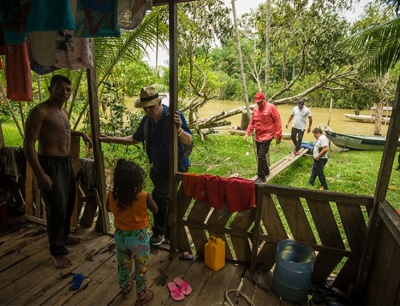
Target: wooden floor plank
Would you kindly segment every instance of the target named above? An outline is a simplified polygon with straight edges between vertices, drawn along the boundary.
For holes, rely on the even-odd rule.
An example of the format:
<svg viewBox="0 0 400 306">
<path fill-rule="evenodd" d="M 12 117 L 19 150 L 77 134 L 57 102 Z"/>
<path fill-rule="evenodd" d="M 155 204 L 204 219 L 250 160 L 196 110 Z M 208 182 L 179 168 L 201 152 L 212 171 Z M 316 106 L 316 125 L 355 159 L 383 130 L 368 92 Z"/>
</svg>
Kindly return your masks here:
<svg viewBox="0 0 400 306">
<path fill-rule="evenodd" d="M 64 286 L 70 287 L 72 282 L 73 272 L 76 273 L 80 270 L 87 275 L 96 269 L 92 266 L 101 266 L 102 262 L 102 258 L 99 258 L 97 265 L 95 265 L 88 261 L 85 251 L 85 244 L 91 247 L 93 243 L 85 243 L 85 239 L 82 244 L 70 247 L 70 256 L 73 261 L 73 266 L 66 269 L 55 269 L 52 260 L 49 255 L 47 249 L 43 250 L 44 254 L 42 254 L 43 258 L 48 258 L 45 265 L 47 274 L 42 271 L 40 276 L 36 277 L 32 287 L 26 287 L 22 296 L 18 297 L 15 301 L 16 304 L 24 304 L 29 301 L 33 302 L 31 297 L 35 297 L 35 304 L 41 304 L 49 299 L 61 289 L 57 285 L 60 280 L 66 279 Z M 97 240 L 103 249 L 111 237 L 105 236 L 100 236 Z M 98 259 L 94 251 L 90 258 Z M 32 277 L 30 272 L 27 277 Z M 106 254 L 105 258 L 111 256 Z M 98 250 L 100 252 L 100 246 Z M 17 283 L 21 280 L 18 280 Z"/>
<path fill-rule="evenodd" d="M 172 260 L 168 266 L 163 272 L 163 277 L 164 275 L 165 282 L 159 286 L 152 286 L 151 288 L 154 293 L 153 304 L 156 305 L 163 305 L 170 301 L 170 296 L 168 288 L 168 282 L 173 282 L 174 277 L 179 277 L 183 280 L 187 272 L 193 263 L 192 261 L 188 261 L 184 262 L 176 260 Z"/>
<path fill-rule="evenodd" d="M 202 290 L 196 301 L 193 305 L 203 306 L 204 305 L 217 305 L 222 304 L 225 298 L 224 294 L 226 290 L 230 288 L 230 285 L 235 274 L 236 270 L 239 266 L 231 265 L 225 265 L 222 269 L 216 272 L 213 271 L 202 289 Z"/>
<path fill-rule="evenodd" d="M 188 282 L 192 289 L 192 294 L 185 296 L 184 305 L 193 305 L 198 298 L 206 281 L 211 274 L 212 270 L 205 266 L 202 261 L 195 261 L 188 269 L 186 273 L 183 277 L 183 280 Z M 174 301 L 170 298 L 166 305 L 180 305 L 179 302 Z M 188 265 L 183 261 L 176 258 L 174 259 L 179 264 Z"/>
<path fill-rule="evenodd" d="M 80 245 L 68 246 L 73 265 L 66 269 L 55 269 L 54 265 L 48 250 L 48 242 L 46 232 L 37 229 L 46 229 L 43 225 L 36 225 L 29 228 L 30 233 L 36 232 L 40 233 L 34 241 L 29 235 L 24 237 L 19 233 L 9 231 L 12 237 L 20 239 L 18 253 L 9 253 L 0 259 L 5 265 L 0 273 L 0 300 L 2 305 L 99 305 L 133 305 L 136 299 L 136 291 L 134 285 L 130 297 L 126 300 L 121 299 L 121 292 L 118 284 L 117 267 L 113 237 L 102 234 L 93 229 L 84 229 L 78 232 L 83 241 Z M 225 299 L 225 292 L 229 289 L 237 289 L 244 267 L 227 263 L 224 268 L 216 272 L 205 266 L 203 261 L 198 260 L 190 261 L 180 260 L 178 254 L 173 255 L 161 248 L 151 247 L 149 268 L 147 274 L 148 285 L 155 293 L 154 299 L 147 305 L 214 305 L 223 303 Z M 192 293 L 185 297 L 184 302 L 177 302 L 171 299 L 167 285 L 168 281 L 173 281 L 174 277 L 179 277 L 188 282 L 192 288 Z M 242 288 L 243 292 L 260 305 L 271 305 L 269 296 L 244 279 Z M 75 273 L 81 273 L 85 276 L 81 287 L 77 290 L 72 290 L 72 280 Z M 240 299 L 238 306 L 246 306 L 245 299 Z M 272 294 L 272 301 L 279 302 L 279 298 Z M 259 282 L 263 274 L 258 274 Z"/>
<path fill-rule="evenodd" d="M 15 252 L 24 247 L 41 238 L 41 236 L 47 232 L 43 226 L 35 224 L 27 224 L 26 226 L 15 232 L 10 233 L 9 235 L 3 236 L 0 239 L 0 246 L 1 244 L 0 253 L 0 258 L 10 253 Z"/>
</svg>

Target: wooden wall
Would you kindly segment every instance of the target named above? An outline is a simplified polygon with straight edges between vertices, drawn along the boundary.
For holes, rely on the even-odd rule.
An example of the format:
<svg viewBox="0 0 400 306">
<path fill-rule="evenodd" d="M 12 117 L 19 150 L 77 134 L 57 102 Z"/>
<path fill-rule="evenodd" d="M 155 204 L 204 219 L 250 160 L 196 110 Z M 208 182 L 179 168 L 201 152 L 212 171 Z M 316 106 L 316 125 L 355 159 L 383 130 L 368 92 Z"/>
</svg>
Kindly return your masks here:
<svg viewBox="0 0 400 306">
<path fill-rule="evenodd" d="M 367 305 L 400 305 L 400 232 L 400 218 L 398 213 L 386 202 L 380 203 L 379 212 L 382 222 L 380 222 L 378 243 L 373 258 L 371 268 L 364 296 Z"/>
</svg>

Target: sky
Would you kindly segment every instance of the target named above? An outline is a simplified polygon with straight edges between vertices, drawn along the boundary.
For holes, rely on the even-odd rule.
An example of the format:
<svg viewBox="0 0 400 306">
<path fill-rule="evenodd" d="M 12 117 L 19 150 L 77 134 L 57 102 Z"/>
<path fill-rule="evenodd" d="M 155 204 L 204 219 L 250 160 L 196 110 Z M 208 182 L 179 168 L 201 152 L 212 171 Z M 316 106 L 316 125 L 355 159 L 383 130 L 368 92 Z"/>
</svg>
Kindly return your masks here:
<svg viewBox="0 0 400 306">
<path fill-rule="evenodd" d="M 249 13 L 251 9 L 255 9 L 262 3 L 266 2 L 266 0 L 235 0 L 235 5 L 237 18 L 240 18 L 244 13 Z M 364 6 L 370 2 L 370 0 L 361 0 L 360 3 L 354 5 L 354 12 L 349 12 L 346 16 L 349 21 L 354 21 L 358 15 L 362 13 Z M 169 56 L 167 51 L 163 52 L 159 52 L 158 64 L 164 66 L 167 60 L 168 62 Z M 156 62 L 155 52 L 148 50 L 149 54 L 148 60 L 151 66 L 155 66 Z M 231 0 L 223 0 L 226 6 L 231 8 Z M 231 15 L 232 17 L 232 12 Z"/>
<path fill-rule="evenodd" d="M 259 5 L 260 4 L 266 2 L 266 0 L 235 0 L 235 2 L 236 14 L 238 18 L 245 13 L 249 13 L 251 9 L 254 9 L 258 7 Z M 230 8 L 231 8 L 231 0 L 224 0 L 225 5 Z"/>
</svg>

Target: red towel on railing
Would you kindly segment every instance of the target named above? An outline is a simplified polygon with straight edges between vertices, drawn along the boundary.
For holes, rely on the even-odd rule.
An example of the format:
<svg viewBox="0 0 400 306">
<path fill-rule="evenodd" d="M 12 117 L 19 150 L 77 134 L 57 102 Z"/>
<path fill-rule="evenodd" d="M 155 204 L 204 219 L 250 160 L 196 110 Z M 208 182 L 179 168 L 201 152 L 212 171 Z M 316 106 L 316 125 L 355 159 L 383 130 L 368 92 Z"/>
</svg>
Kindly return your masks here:
<svg viewBox="0 0 400 306">
<path fill-rule="evenodd" d="M 223 206 L 225 202 L 225 195 L 226 179 L 222 178 L 218 176 L 213 176 L 205 174 L 206 175 L 200 175 L 197 180 L 193 196 L 196 200 L 204 202 L 209 202 L 210 206 L 220 210 Z"/>
<path fill-rule="evenodd" d="M 255 195 L 255 190 L 254 181 L 241 178 L 233 177 L 227 180 L 225 191 L 225 195 L 228 206 L 229 211 L 235 212 L 236 211 L 246 210 L 256 206 Z"/>
<path fill-rule="evenodd" d="M 198 174 L 190 173 L 183 173 L 183 177 L 182 181 L 184 193 L 188 196 L 193 196 L 198 176 L 199 176 Z"/>
<path fill-rule="evenodd" d="M 219 210 L 223 208 L 224 204 L 227 203 L 229 211 L 235 212 L 237 211 L 246 210 L 256 206 L 254 181 L 236 177 L 228 178 L 222 178 L 218 176 L 204 175 L 198 175 L 194 190 L 193 196 L 196 200 L 209 203 L 211 207 Z M 185 189 L 185 182 L 184 187 Z"/>
</svg>

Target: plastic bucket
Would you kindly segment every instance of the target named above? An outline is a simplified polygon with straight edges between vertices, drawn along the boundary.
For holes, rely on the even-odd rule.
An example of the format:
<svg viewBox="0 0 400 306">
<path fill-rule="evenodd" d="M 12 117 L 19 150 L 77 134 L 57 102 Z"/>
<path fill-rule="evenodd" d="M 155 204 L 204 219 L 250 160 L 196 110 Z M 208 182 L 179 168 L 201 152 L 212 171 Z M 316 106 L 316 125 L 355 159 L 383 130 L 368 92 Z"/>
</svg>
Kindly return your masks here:
<svg viewBox="0 0 400 306">
<path fill-rule="evenodd" d="M 272 286 L 273 291 L 284 299 L 290 302 L 300 302 L 306 300 L 308 295 L 308 289 L 310 285 L 311 274 L 313 270 L 313 266 L 316 256 L 314 251 L 310 246 L 293 240 L 283 240 L 277 244 L 276 265 L 273 273 Z"/>
</svg>

